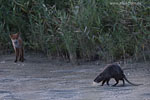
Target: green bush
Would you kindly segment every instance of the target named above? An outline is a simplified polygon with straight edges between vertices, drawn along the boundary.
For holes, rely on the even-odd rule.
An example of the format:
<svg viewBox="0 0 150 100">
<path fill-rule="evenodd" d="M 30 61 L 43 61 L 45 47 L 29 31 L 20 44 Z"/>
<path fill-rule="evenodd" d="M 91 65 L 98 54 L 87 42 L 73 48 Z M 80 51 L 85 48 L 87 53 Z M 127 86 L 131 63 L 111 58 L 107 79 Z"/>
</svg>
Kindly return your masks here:
<svg viewBox="0 0 150 100">
<path fill-rule="evenodd" d="M 150 2 L 137 0 L 132 2 L 129 1 L 123 2 L 120 0 L 66 0 L 31 0 L 0 0 L 0 7 L 0 50 L 10 50 L 11 45 L 9 37 L 9 34 L 17 32 L 21 32 L 22 37 L 25 43 L 25 48 L 31 50 L 36 51 L 40 51 L 44 53 L 48 56 L 60 56 L 69 59 L 73 62 L 77 59 L 81 58 L 86 60 L 103 59 L 105 60 L 110 59 L 114 60 L 119 59 L 125 59 L 129 57 L 136 58 L 141 55 L 145 57 L 145 55 L 143 52 L 150 50 L 149 46 L 150 40 L 150 6 Z M 131 3 L 135 2 L 142 4 L 132 5 L 124 5 L 120 3 Z M 112 4 L 117 3 L 119 4 Z"/>
</svg>

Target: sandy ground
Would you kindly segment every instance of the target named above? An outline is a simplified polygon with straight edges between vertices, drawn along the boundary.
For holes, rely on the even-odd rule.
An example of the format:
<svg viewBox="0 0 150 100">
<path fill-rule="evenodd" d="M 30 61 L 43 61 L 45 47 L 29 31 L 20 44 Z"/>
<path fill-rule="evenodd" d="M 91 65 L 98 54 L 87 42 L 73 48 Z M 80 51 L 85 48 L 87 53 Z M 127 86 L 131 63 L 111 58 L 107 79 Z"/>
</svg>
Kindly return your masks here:
<svg viewBox="0 0 150 100">
<path fill-rule="evenodd" d="M 144 85 L 136 86 L 129 85 L 126 81 L 126 84 L 123 88 L 121 81 L 117 87 L 113 87 L 105 85 L 103 86 L 97 85 L 93 85 L 93 80 L 100 72 L 106 64 L 101 63 L 97 66 L 97 62 L 89 62 L 79 65 L 72 65 L 59 60 L 51 60 L 39 55 L 26 55 L 26 60 L 24 63 L 18 62 L 19 63 L 14 63 L 14 55 L 6 55 L 0 57 L 0 100 L 150 100 L 150 63 L 148 62 L 143 62 L 126 64 L 120 67 L 122 67 L 123 68 L 126 75 L 129 80 L 134 83 L 141 83 Z M 110 82 L 110 84 L 114 84 L 113 78 Z"/>
</svg>

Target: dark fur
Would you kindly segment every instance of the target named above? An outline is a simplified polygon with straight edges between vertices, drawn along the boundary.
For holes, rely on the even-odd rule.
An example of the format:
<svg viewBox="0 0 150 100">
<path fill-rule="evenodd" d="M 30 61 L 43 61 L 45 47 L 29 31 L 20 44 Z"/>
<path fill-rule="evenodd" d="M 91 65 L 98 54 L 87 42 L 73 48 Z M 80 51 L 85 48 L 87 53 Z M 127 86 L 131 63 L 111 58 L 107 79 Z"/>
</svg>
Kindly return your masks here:
<svg viewBox="0 0 150 100">
<path fill-rule="evenodd" d="M 113 86 L 116 86 L 119 82 L 119 80 L 122 80 L 123 81 L 123 85 L 125 85 L 125 81 L 123 80 L 126 80 L 129 84 L 134 85 L 136 86 L 137 84 L 132 83 L 128 80 L 124 74 L 124 73 L 120 66 L 116 64 L 113 64 L 106 66 L 106 68 L 104 68 L 104 70 L 95 78 L 94 82 L 98 83 L 102 81 L 102 87 L 106 81 L 107 85 L 109 85 L 109 82 L 111 78 L 114 78 L 116 82 Z"/>
</svg>

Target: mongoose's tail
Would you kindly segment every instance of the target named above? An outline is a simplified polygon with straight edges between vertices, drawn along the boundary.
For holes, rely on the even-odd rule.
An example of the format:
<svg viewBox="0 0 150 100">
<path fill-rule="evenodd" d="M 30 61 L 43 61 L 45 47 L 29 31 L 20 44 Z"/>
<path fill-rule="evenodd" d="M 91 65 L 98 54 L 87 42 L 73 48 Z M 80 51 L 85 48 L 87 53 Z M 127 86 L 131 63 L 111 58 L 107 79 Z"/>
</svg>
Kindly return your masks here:
<svg viewBox="0 0 150 100">
<path fill-rule="evenodd" d="M 130 84 L 136 86 L 143 85 L 141 84 L 135 84 L 131 82 L 127 79 L 125 75 L 124 74 L 124 79 Z"/>
</svg>

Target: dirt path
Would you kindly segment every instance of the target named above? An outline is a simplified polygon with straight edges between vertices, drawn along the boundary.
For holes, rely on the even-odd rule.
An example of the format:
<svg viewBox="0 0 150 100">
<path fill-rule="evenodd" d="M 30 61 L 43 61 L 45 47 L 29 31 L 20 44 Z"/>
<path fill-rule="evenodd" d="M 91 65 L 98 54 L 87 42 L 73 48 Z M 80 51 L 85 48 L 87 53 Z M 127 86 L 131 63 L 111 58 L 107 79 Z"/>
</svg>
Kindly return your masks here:
<svg viewBox="0 0 150 100">
<path fill-rule="evenodd" d="M 150 64 L 149 62 L 145 63 L 139 63 L 127 64 L 121 67 L 124 69 L 126 75 L 129 80 L 135 83 L 143 83 L 143 85 L 137 86 L 132 86 L 127 83 L 125 87 L 121 86 L 122 82 L 120 82 L 119 86 L 115 87 L 110 87 L 106 85 L 102 86 L 97 85 L 93 85 L 93 79 L 97 76 L 104 66 L 104 64 L 97 65 L 93 63 L 88 63 L 76 66 L 56 60 L 49 60 L 46 58 L 42 56 L 38 55 L 30 55 L 32 56 L 27 55 L 26 58 L 27 60 L 23 63 L 13 63 L 14 57 L 15 56 L 11 55 L 9 56 L 1 56 L 0 59 L 0 100 L 150 100 Z M 115 81 L 111 80 L 110 84 L 113 84 L 114 82 Z"/>
</svg>

